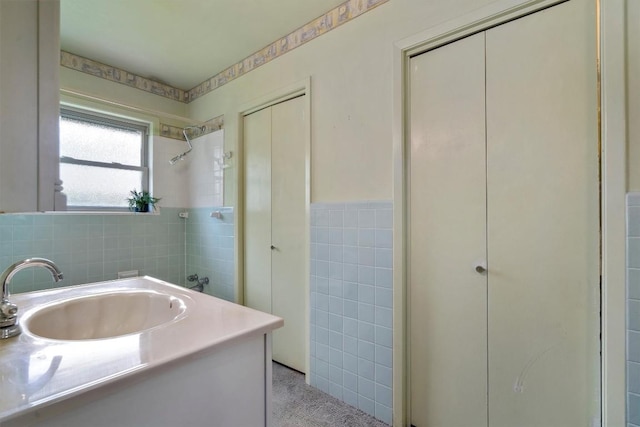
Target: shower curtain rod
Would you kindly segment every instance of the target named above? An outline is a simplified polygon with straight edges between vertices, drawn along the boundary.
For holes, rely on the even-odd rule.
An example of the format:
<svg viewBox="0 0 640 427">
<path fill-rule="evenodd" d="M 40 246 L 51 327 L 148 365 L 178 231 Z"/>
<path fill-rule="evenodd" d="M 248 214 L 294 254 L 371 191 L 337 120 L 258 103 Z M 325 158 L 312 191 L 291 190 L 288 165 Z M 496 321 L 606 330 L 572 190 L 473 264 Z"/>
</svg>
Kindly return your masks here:
<svg viewBox="0 0 640 427">
<path fill-rule="evenodd" d="M 193 119 L 159 111 L 157 110 L 143 108 L 105 99 L 74 90 L 63 88 L 59 88 L 62 94 L 80 97 L 89 100 L 107 104 L 155 116 L 177 120 L 194 125 L 202 126 L 206 123 Z"/>
</svg>

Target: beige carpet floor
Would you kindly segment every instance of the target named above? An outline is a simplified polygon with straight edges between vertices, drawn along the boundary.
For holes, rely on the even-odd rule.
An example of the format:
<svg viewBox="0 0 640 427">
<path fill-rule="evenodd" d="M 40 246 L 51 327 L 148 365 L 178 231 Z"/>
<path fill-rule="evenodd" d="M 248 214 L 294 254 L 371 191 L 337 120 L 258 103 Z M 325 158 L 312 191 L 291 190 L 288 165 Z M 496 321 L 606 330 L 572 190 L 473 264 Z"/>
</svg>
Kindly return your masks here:
<svg viewBox="0 0 640 427">
<path fill-rule="evenodd" d="M 388 425 L 349 405 L 317 389 L 306 385 L 303 374 L 273 362 L 273 396 L 272 403 L 274 427 L 388 427 Z"/>
</svg>

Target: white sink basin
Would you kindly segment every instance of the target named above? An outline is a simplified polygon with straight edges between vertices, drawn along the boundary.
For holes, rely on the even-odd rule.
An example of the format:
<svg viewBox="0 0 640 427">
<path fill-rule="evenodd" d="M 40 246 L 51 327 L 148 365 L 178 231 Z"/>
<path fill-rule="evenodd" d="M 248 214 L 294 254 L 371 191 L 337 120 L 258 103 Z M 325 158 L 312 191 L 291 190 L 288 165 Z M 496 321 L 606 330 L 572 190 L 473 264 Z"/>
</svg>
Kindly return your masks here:
<svg viewBox="0 0 640 427">
<path fill-rule="evenodd" d="M 86 340 L 111 338 L 143 331 L 177 320 L 185 316 L 186 305 L 183 300 L 174 296 L 155 291 L 141 290 L 112 292 L 74 298 L 57 302 L 26 312 L 21 322 L 23 329 L 34 335 L 54 340 Z"/>
</svg>

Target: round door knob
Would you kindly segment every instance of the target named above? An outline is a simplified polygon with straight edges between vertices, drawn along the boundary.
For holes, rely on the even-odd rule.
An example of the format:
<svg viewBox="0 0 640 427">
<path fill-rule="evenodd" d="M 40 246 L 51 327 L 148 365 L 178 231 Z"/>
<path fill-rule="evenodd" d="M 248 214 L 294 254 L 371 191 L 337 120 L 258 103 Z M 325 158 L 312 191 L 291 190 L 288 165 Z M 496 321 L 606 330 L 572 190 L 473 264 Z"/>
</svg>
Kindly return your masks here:
<svg viewBox="0 0 640 427">
<path fill-rule="evenodd" d="M 271 250 L 276 250 L 277 248 L 273 245 L 271 245 L 270 249 L 271 247 Z"/>
<path fill-rule="evenodd" d="M 486 268 L 482 265 L 477 265 L 475 268 L 476 272 L 482 274 L 486 272 Z"/>
</svg>

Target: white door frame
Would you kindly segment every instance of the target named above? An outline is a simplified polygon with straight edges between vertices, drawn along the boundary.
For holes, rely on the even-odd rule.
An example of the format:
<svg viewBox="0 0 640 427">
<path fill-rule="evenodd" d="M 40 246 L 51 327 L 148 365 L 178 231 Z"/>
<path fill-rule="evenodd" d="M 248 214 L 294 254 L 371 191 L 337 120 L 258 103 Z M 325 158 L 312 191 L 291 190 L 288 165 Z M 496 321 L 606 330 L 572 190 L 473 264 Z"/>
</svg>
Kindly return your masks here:
<svg viewBox="0 0 640 427">
<path fill-rule="evenodd" d="M 601 149 L 601 264 L 602 344 L 601 372 L 602 426 L 609 427 L 625 425 L 625 203 L 626 181 L 626 120 L 624 52 L 624 0 L 590 0 L 599 11 L 598 20 L 597 43 L 601 67 L 600 82 L 601 131 L 600 135 Z M 405 237 L 407 232 L 406 210 L 407 142 L 408 97 L 406 92 L 408 84 L 408 61 L 411 56 L 562 2 L 565 0 L 498 0 L 485 7 L 395 43 L 393 50 L 393 130 L 394 230 L 394 308 L 393 426 L 409 426 L 409 417 L 408 332 L 407 250 Z"/>
<path fill-rule="evenodd" d="M 601 297 L 602 311 L 602 386 L 603 426 L 609 427 L 626 425 L 626 236 L 626 215 L 625 196 L 627 188 L 627 130 L 625 48 L 626 31 L 625 0 L 598 0 L 600 29 L 599 34 L 601 121 L 601 171 L 602 271 Z"/>
<path fill-rule="evenodd" d="M 276 104 L 304 95 L 305 99 L 304 104 L 305 128 L 304 132 L 305 158 L 305 225 L 301 237 L 304 241 L 305 276 L 303 284 L 306 296 L 304 303 L 305 322 L 304 326 L 305 340 L 305 381 L 309 384 L 310 356 L 309 316 L 310 292 L 309 288 L 310 272 L 310 210 L 311 190 L 310 181 L 311 125 L 311 78 L 309 77 L 303 80 L 269 93 L 239 106 L 236 115 L 238 127 L 237 161 L 236 176 L 237 188 L 235 232 L 236 237 L 236 251 L 235 258 L 237 303 L 244 304 L 244 120 L 244 116 Z"/>
</svg>

